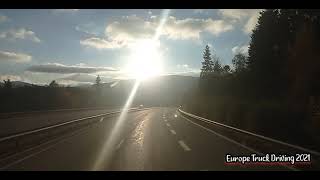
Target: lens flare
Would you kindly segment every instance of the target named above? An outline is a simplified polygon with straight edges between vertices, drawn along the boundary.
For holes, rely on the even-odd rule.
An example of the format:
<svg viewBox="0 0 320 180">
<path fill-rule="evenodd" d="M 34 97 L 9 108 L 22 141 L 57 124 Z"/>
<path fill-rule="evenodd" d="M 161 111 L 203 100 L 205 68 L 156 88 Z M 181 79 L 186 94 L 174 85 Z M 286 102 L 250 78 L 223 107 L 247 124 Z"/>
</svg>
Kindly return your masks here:
<svg viewBox="0 0 320 180">
<path fill-rule="evenodd" d="M 128 98 L 118 119 L 105 143 L 103 144 L 102 148 L 98 154 L 97 158 L 94 163 L 92 169 L 93 170 L 101 170 L 109 165 L 115 149 L 115 147 L 118 142 L 120 138 L 121 132 L 123 130 L 124 120 L 126 119 L 128 111 L 131 106 L 141 81 L 141 78 L 137 78 Z M 162 17 L 159 25 L 156 31 L 156 33 L 151 42 L 157 42 L 157 41 L 168 16 L 170 12 L 170 10 L 164 10 L 162 13 Z M 142 49 L 146 47 L 145 43 L 143 46 L 142 44 Z M 147 71 L 147 74 L 151 74 L 151 72 Z M 143 73 L 146 74 L 146 72 Z"/>
<path fill-rule="evenodd" d="M 136 81 L 132 90 L 125 104 L 121 113 L 108 138 L 106 142 L 103 146 L 97 160 L 96 161 L 93 167 L 93 170 L 99 170 L 103 167 L 102 164 L 105 166 L 109 164 L 110 160 L 111 156 L 112 158 L 114 148 L 119 139 L 119 136 L 121 133 L 123 122 L 126 118 L 129 109 L 135 96 L 137 90 L 141 81 L 137 80 Z"/>
</svg>

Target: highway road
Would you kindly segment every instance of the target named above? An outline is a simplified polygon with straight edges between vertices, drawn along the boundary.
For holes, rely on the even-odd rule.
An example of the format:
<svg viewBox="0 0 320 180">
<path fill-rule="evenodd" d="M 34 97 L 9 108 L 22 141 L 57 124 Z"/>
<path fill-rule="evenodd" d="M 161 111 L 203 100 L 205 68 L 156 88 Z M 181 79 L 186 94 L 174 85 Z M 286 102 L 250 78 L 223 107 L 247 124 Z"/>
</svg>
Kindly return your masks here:
<svg viewBox="0 0 320 180">
<path fill-rule="evenodd" d="M 152 108 L 152 109 L 134 112 L 129 113 L 121 119 L 122 116 L 118 115 L 107 116 L 103 118 L 99 117 L 100 121 L 91 125 L 86 128 L 60 139 L 15 156 L 10 157 L 0 164 L 2 170 L 111 170 L 115 171 L 130 170 L 137 171 L 144 170 L 148 171 L 169 170 L 189 170 L 202 171 L 231 170 L 291 170 L 281 166 L 247 166 L 225 165 L 225 158 L 226 154 L 239 155 L 243 154 L 248 155 L 252 153 L 250 151 L 221 137 L 209 130 L 196 124 L 196 122 L 181 116 L 174 108 Z"/>
<path fill-rule="evenodd" d="M 1 126 L 0 127 L 0 136 L 5 136 L 11 134 L 18 133 L 24 131 L 30 130 L 47 126 L 68 121 L 84 117 L 92 116 L 109 112 L 119 110 L 119 109 L 101 109 L 79 110 L 67 110 L 53 111 L 30 113 L 21 113 L 10 115 L 4 118 L 2 116 L 0 119 Z"/>
</svg>

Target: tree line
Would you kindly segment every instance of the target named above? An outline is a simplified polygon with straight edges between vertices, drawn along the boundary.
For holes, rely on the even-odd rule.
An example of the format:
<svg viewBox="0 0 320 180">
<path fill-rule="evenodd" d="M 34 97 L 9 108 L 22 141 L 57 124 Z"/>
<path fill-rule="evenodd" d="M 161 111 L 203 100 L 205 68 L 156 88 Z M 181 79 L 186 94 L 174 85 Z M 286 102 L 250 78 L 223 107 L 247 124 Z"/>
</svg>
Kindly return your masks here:
<svg viewBox="0 0 320 180">
<path fill-rule="evenodd" d="M 319 143 L 314 143 L 320 140 L 318 130 L 320 127 L 311 116 L 310 111 L 310 98 L 318 97 L 320 92 L 320 84 L 318 78 L 320 74 L 320 40 L 320 10 L 288 9 L 268 9 L 261 12 L 256 25 L 252 32 L 247 55 L 240 53 L 235 54 L 232 60 L 232 68 L 221 64 L 218 57 L 212 53 L 208 45 L 204 48 L 202 65 L 198 92 L 193 92 L 194 100 L 185 103 L 186 107 L 191 111 L 207 117 L 246 129 L 271 136 L 301 143 L 307 143 L 310 139 L 309 145 L 317 144 L 316 148 L 320 148 Z M 282 128 L 286 128 L 291 134 L 284 133 Z"/>
<path fill-rule="evenodd" d="M 104 86 L 104 94 L 101 89 L 103 84 L 99 75 L 98 75 L 93 86 L 84 87 L 82 88 L 78 87 L 74 87 L 64 86 L 60 84 L 55 80 L 52 80 L 49 84 L 45 86 L 31 85 L 21 85 L 15 86 L 14 82 L 9 79 L 3 80 L 3 84 L 0 88 L 0 97 L 1 101 L 0 106 L 0 112 L 9 112 L 37 110 L 59 109 L 66 108 L 80 108 L 87 107 L 110 106 L 119 106 L 125 100 L 121 99 L 117 100 L 117 99 L 110 97 L 109 92 L 110 91 L 107 85 Z M 108 99 L 107 101 L 104 99 Z"/>
</svg>

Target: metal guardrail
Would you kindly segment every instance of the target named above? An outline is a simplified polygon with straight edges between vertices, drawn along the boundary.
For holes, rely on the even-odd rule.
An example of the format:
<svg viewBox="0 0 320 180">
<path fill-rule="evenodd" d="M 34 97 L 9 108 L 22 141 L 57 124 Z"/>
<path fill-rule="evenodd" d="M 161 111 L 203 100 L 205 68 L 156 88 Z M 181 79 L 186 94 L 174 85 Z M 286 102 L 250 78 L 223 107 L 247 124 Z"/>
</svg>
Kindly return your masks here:
<svg viewBox="0 0 320 180">
<path fill-rule="evenodd" d="M 240 139 L 246 139 L 242 142 L 246 142 L 246 140 L 251 141 L 247 138 L 258 140 L 258 144 L 253 145 L 256 146 L 260 146 L 260 148 L 259 149 L 263 151 L 267 151 L 271 149 L 275 150 L 279 150 L 285 152 L 292 152 L 290 151 L 298 152 L 309 153 L 314 161 L 313 163 L 315 164 L 315 169 L 319 170 L 320 168 L 319 162 L 320 160 L 320 152 L 314 151 L 316 150 L 311 150 L 300 146 L 291 144 L 271 138 L 240 129 L 227 125 L 214 121 L 201 117 L 195 115 L 184 111 L 180 109 L 178 109 L 179 112 L 187 116 L 203 122 L 216 125 L 223 128 L 224 129 L 229 131 L 226 132 L 236 132 L 239 140 Z M 242 135 L 244 136 L 240 137 L 238 135 Z M 247 145 L 251 145 L 248 142 Z"/>
<path fill-rule="evenodd" d="M 11 112 L 1 112 L 0 115 L 0 119 L 2 118 L 6 118 L 19 115 L 32 115 L 36 113 L 43 113 L 60 112 L 73 111 L 90 110 L 96 110 L 105 109 L 109 108 L 110 110 L 110 107 L 90 107 L 88 108 L 76 108 L 58 109 L 41 110 L 29 111 Z M 122 107 L 118 106 L 120 107 L 112 107 L 112 109 L 119 109 Z"/>
<path fill-rule="evenodd" d="M 31 140 L 32 142 L 32 138 L 40 138 L 38 137 L 39 135 L 41 139 L 45 139 L 41 136 L 44 134 L 48 134 L 50 135 L 51 130 L 58 129 L 63 129 L 63 127 L 65 127 L 69 125 L 73 125 L 77 124 L 81 122 L 84 122 L 88 120 L 109 115 L 121 113 L 121 112 L 125 110 L 118 110 L 120 111 L 115 111 L 101 114 L 93 116 L 72 120 L 66 122 L 60 123 L 54 125 L 50 125 L 45 127 L 39 128 L 33 130 L 29 130 L 24 132 L 18 133 L 3 137 L 0 137 L 0 155 L 7 152 L 9 148 L 10 149 L 18 149 L 19 145 L 20 144 L 22 140 L 30 143 Z M 126 111 L 131 112 L 150 109 L 151 108 L 131 108 L 126 110 Z"/>
<path fill-rule="evenodd" d="M 267 137 L 257 134 L 247 131 L 240 129 L 227 125 L 217 122 L 201 117 L 188 113 L 179 109 L 179 113 L 180 112 L 184 114 L 199 120 L 211 123 L 217 124 L 217 125 L 225 127 L 237 131 L 254 136 L 258 138 L 264 139 L 265 140 L 270 141 L 274 143 L 278 143 L 289 147 L 294 148 L 301 151 L 307 152 L 314 155 L 319 156 L 320 156 L 320 152 L 319 152 L 312 150 L 304 148 L 300 146 L 294 145 L 284 142 Z"/>
</svg>

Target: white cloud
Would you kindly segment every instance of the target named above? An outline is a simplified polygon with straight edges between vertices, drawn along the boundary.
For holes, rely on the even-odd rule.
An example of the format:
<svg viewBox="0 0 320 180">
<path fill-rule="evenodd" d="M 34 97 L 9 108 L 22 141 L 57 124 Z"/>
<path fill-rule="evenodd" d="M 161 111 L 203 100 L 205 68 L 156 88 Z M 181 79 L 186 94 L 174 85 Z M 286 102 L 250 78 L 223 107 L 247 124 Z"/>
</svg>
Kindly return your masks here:
<svg viewBox="0 0 320 180">
<path fill-rule="evenodd" d="M 258 18 L 260 14 L 259 13 L 263 10 L 261 9 L 223 9 L 219 10 L 219 12 L 222 17 L 227 20 L 230 20 L 230 22 L 235 23 L 239 23 L 243 26 L 242 28 L 243 32 L 244 32 L 247 34 L 251 33 L 255 26 L 257 22 Z"/>
<path fill-rule="evenodd" d="M 173 73 L 167 73 L 170 74 L 183 75 L 198 76 L 200 74 L 201 70 L 199 69 L 198 69 L 191 67 L 187 64 L 180 64 L 176 65 L 176 68 Z"/>
<path fill-rule="evenodd" d="M 116 69 L 109 67 L 96 67 L 84 66 L 83 64 L 79 65 L 72 65 L 74 66 L 65 65 L 57 63 L 46 63 L 48 64 L 34 65 L 32 66 L 27 69 L 27 71 L 32 72 L 51 73 L 64 74 L 83 73 L 92 74 L 92 73 L 108 71 L 116 71 Z"/>
<path fill-rule="evenodd" d="M 0 23 L 7 22 L 9 19 L 7 16 L 1 15 L 0 16 Z"/>
<path fill-rule="evenodd" d="M 76 66 L 86 66 L 86 64 L 84 63 L 78 63 L 80 64 L 76 64 Z"/>
<path fill-rule="evenodd" d="M 120 21 L 115 21 L 109 24 L 106 28 L 105 33 L 107 37 L 113 40 L 118 41 L 131 41 L 137 39 L 142 39 L 151 38 L 155 33 L 156 29 L 156 25 L 154 22 L 145 20 L 141 18 L 134 15 L 130 16 L 123 17 Z"/>
<path fill-rule="evenodd" d="M 179 20 L 174 17 L 170 16 L 167 21 L 164 30 L 163 34 L 167 35 L 169 38 L 174 39 L 192 39 L 196 40 L 200 38 L 200 33 L 202 32 L 206 32 L 210 33 L 214 35 L 218 35 L 221 33 L 229 31 L 233 29 L 232 25 L 223 20 L 212 20 L 211 18 L 205 19 L 200 19 L 188 18 L 180 20 Z"/>
<path fill-rule="evenodd" d="M 132 43 L 133 43 L 137 40 L 145 39 L 149 39 L 155 36 L 160 21 L 159 17 L 153 16 L 148 20 L 142 18 L 135 15 L 122 17 L 119 21 L 115 21 L 108 24 L 105 30 L 105 38 L 92 37 L 79 42 L 83 45 L 97 48 L 98 49 L 105 49 L 120 48 Z M 187 19 L 178 19 L 170 15 L 162 29 L 162 30 L 159 34 L 166 37 L 170 39 L 181 40 L 192 40 L 199 41 L 200 37 L 200 33 L 205 32 L 210 33 L 214 35 L 219 35 L 219 34 L 233 29 L 232 25 L 223 20 L 212 20 L 211 18 L 205 19 L 185 18 Z"/>
<path fill-rule="evenodd" d="M 156 28 L 155 24 L 149 21 L 146 21 L 134 15 L 130 16 L 122 17 L 121 21 L 115 21 L 111 23 L 107 26 L 105 30 L 105 34 L 106 38 L 93 37 L 86 39 L 80 41 L 80 44 L 85 46 L 92 47 L 98 49 L 112 49 L 121 48 L 133 43 L 138 39 L 147 39 L 152 37 L 155 33 Z"/>
<path fill-rule="evenodd" d="M 96 76 L 91 74 L 74 74 L 70 75 L 59 79 L 74 81 L 81 82 L 91 82 L 91 83 L 95 82 Z"/>
<path fill-rule="evenodd" d="M 96 23 L 92 22 L 88 22 L 90 23 L 80 24 L 75 27 L 75 31 L 76 29 L 77 31 L 85 33 L 96 36 L 102 33 L 103 33 L 103 28 L 100 29 L 100 25 L 99 27 Z"/>
<path fill-rule="evenodd" d="M 33 31 L 25 29 L 26 28 L 21 28 L 17 29 L 12 29 L 8 31 L 2 32 L 0 34 L 0 38 L 1 38 L 14 39 L 12 40 L 19 39 L 30 40 L 37 43 L 41 42 L 39 38 L 37 37 Z"/>
<path fill-rule="evenodd" d="M 181 64 L 183 65 L 179 64 L 177 66 L 178 69 L 184 68 L 182 69 L 187 68 L 189 68 L 189 65 L 187 64 Z"/>
<path fill-rule="evenodd" d="M 41 85 L 47 85 L 53 80 L 59 79 L 60 78 L 64 78 L 62 77 L 67 76 L 66 74 L 62 74 L 44 73 L 36 72 L 24 71 L 20 76 L 23 78 L 22 81 L 27 82 L 26 80 L 31 83 Z"/>
<path fill-rule="evenodd" d="M 52 11 L 55 11 L 53 12 L 60 13 L 74 13 L 79 11 L 79 9 L 56 9 Z"/>
<path fill-rule="evenodd" d="M 245 25 L 243 29 L 244 32 L 248 34 L 252 32 L 252 31 L 255 27 L 258 21 L 258 17 L 260 16 L 259 12 L 257 12 L 251 16 L 250 17 L 249 19 Z"/>
<path fill-rule="evenodd" d="M 246 45 L 242 45 L 244 46 L 236 46 L 232 48 L 232 53 L 235 54 L 240 53 L 244 54 L 248 54 L 248 47 L 250 46 Z"/>
<path fill-rule="evenodd" d="M 84 39 L 85 40 L 80 40 L 80 44 L 84 46 L 91 47 L 98 49 L 113 49 L 120 48 L 126 45 L 123 41 L 115 41 L 117 40 L 109 41 L 101 38 L 93 37 L 92 38 Z"/>
<path fill-rule="evenodd" d="M 202 14 L 204 11 L 204 9 L 195 9 L 192 11 L 196 14 Z"/>
<path fill-rule="evenodd" d="M 62 78 L 57 79 L 58 81 L 58 82 L 62 80 L 67 81 L 71 81 L 72 84 L 73 83 L 84 83 L 91 84 L 95 83 L 96 77 L 98 76 L 91 74 L 73 74 Z M 113 81 L 113 79 L 107 76 L 99 75 L 103 83 L 105 82 L 109 82 Z M 69 85 L 70 83 L 70 82 L 68 83 Z"/>
<path fill-rule="evenodd" d="M 190 71 L 188 72 L 176 72 L 165 74 L 168 75 L 173 75 L 186 76 L 199 77 L 200 75 L 200 71 Z"/>
<path fill-rule="evenodd" d="M 223 17 L 234 19 L 241 20 L 244 18 L 248 17 L 250 14 L 252 10 L 244 9 L 220 9 L 219 12 Z"/>
<path fill-rule="evenodd" d="M 28 54 L 12 52 L 4 51 L 0 51 L 0 62 L 3 61 L 10 62 L 23 63 L 30 62 L 32 58 L 32 56 L 28 55 Z"/>
<path fill-rule="evenodd" d="M 22 78 L 20 76 L 16 75 L 0 75 L 0 81 L 3 82 L 3 80 L 11 79 L 9 80 L 13 81 L 21 81 Z"/>
</svg>

